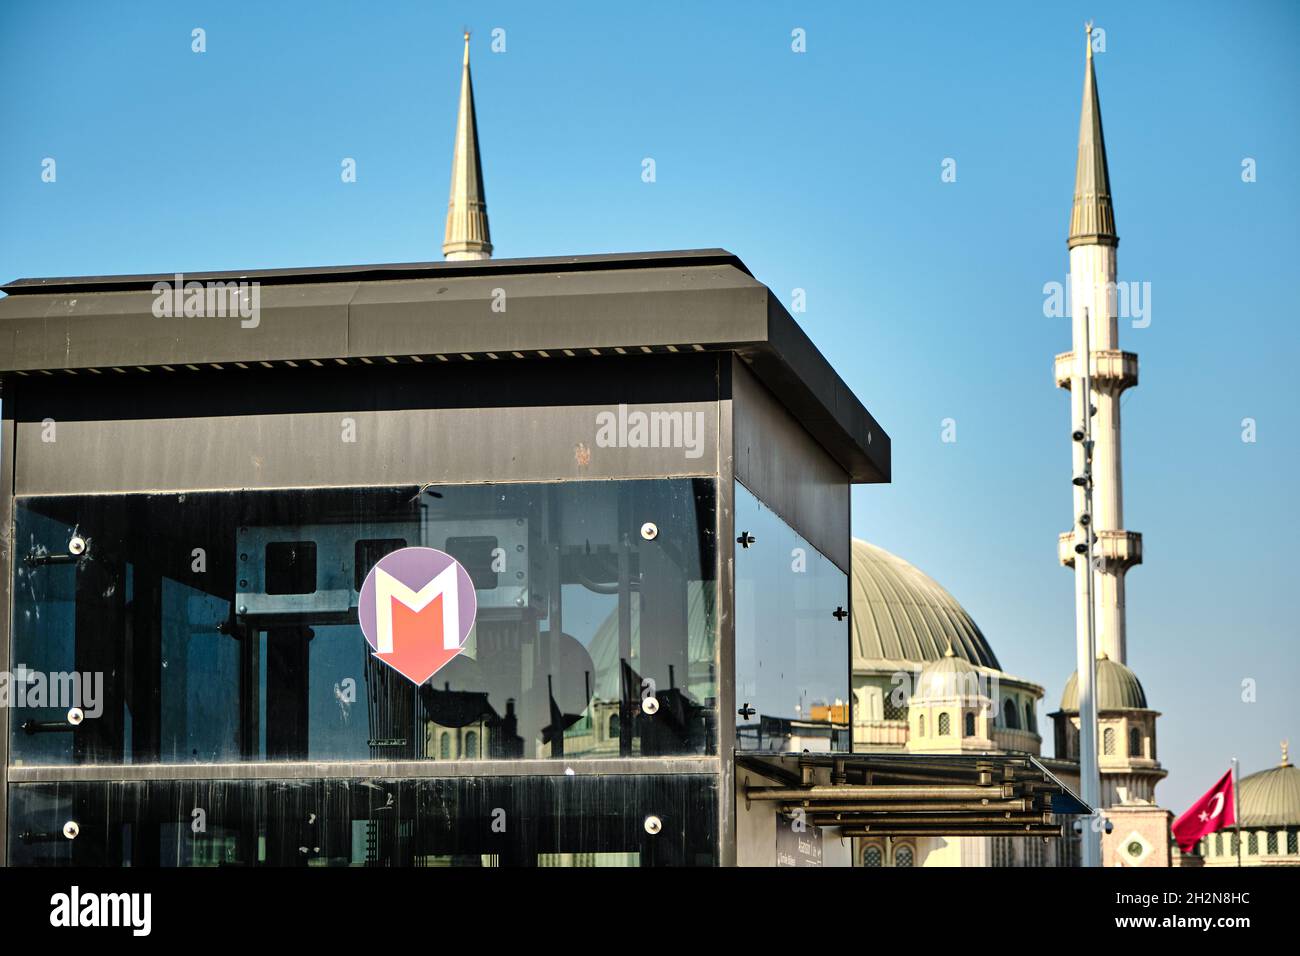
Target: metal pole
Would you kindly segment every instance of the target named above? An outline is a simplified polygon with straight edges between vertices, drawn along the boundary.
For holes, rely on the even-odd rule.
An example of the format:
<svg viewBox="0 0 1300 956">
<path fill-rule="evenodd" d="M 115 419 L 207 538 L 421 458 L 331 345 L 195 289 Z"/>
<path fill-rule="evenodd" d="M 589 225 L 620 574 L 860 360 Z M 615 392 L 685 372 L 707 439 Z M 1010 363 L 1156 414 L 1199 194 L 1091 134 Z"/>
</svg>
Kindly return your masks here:
<svg viewBox="0 0 1300 956">
<path fill-rule="evenodd" d="M 1076 415 L 1075 442 L 1076 558 L 1076 627 L 1077 683 L 1080 729 L 1080 795 L 1085 803 L 1099 811 L 1101 800 L 1097 739 L 1097 715 L 1095 693 L 1096 642 L 1093 592 L 1093 560 L 1095 540 L 1092 517 L 1092 457 L 1093 443 L 1091 422 L 1093 415 L 1091 375 L 1090 322 L 1089 310 L 1085 307 L 1083 317 L 1083 356 L 1076 358 L 1075 386 L 1072 390 Z M 1084 867 L 1101 866 L 1100 813 L 1083 822 L 1081 837 L 1081 862 Z M 1083 550 L 1077 548 L 1081 530 Z"/>
<path fill-rule="evenodd" d="M 1236 849 L 1236 866 L 1241 867 L 1241 840 L 1240 827 L 1241 807 L 1239 803 L 1239 793 L 1237 784 L 1238 776 L 1238 759 L 1234 756 L 1232 760 L 1232 779 L 1233 793 L 1234 829 Z"/>
</svg>

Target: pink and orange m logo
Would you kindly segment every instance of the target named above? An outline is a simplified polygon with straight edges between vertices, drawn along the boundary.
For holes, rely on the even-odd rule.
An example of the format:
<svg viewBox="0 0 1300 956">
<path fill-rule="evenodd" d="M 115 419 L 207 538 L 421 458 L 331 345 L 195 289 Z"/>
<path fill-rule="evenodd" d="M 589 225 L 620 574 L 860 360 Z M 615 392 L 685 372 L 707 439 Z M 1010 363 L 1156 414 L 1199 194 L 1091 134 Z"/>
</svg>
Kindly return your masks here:
<svg viewBox="0 0 1300 956">
<path fill-rule="evenodd" d="M 368 574 L 360 593 L 358 613 L 362 630 L 376 657 L 417 684 L 422 684 L 462 651 L 476 615 L 477 599 L 467 571 L 449 555 L 431 548 L 404 548 L 383 557 Z"/>
</svg>

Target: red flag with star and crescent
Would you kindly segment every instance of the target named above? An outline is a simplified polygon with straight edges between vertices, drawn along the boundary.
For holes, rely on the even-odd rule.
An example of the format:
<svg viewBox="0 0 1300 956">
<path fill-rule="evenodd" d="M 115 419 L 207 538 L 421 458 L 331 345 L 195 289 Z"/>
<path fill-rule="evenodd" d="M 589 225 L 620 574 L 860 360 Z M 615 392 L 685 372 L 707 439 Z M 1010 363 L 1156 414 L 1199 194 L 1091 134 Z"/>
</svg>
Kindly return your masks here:
<svg viewBox="0 0 1300 956">
<path fill-rule="evenodd" d="M 1209 834 L 1221 829 L 1233 826 L 1235 822 L 1235 805 L 1232 772 L 1228 771 L 1197 801 L 1172 824 L 1172 833 L 1183 852 L 1190 852 L 1199 840 Z"/>
</svg>

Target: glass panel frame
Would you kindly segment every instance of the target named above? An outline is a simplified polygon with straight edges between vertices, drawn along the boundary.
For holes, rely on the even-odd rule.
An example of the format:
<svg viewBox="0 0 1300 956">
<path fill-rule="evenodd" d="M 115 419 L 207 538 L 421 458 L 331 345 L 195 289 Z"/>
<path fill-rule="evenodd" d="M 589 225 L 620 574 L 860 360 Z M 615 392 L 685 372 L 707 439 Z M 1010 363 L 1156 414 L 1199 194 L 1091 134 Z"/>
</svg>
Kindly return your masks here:
<svg viewBox="0 0 1300 956">
<path fill-rule="evenodd" d="M 738 480 L 733 483 L 735 499 L 735 650 L 737 722 L 736 747 L 737 751 L 849 751 L 851 747 L 851 657 L 849 627 L 849 577 Z"/>
<path fill-rule="evenodd" d="M 11 653 L 33 675 L 86 675 L 86 687 L 70 701 L 50 691 L 13 711 L 8 759 L 11 766 L 439 760 L 444 729 L 456 737 L 449 760 L 588 759 L 717 755 L 717 739 L 717 481 L 709 478 L 658 479 L 17 498 Z M 375 659 L 357 624 L 358 558 L 373 561 L 403 542 L 458 551 L 477 582 L 478 615 L 463 652 L 419 688 Z M 82 706 L 85 721 L 69 720 L 71 707 Z"/>
</svg>

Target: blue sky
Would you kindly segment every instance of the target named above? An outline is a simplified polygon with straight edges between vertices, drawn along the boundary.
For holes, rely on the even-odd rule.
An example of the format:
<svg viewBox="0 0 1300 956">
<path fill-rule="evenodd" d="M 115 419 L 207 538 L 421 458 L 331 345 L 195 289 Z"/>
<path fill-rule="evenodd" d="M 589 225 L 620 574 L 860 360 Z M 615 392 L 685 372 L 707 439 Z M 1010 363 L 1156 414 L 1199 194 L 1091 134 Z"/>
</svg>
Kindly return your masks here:
<svg viewBox="0 0 1300 956">
<path fill-rule="evenodd" d="M 1043 283 L 1063 281 L 1087 18 L 1107 32 L 1097 63 L 1120 242 L 1120 278 L 1151 283 L 1151 326 L 1121 325 L 1121 346 L 1140 353 L 1143 379 L 1124 404 L 1126 521 L 1145 536 L 1146 563 L 1129 574 L 1129 660 L 1160 711 L 1160 758 L 1172 773 L 1156 793 L 1178 813 L 1239 755 L 1247 772 L 1276 764 L 1280 737 L 1300 738 L 1293 546 L 1298 405 L 1290 382 L 1300 339 L 1288 284 L 1299 249 L 1300 186 L 1291 165 L 1300 151 L 1299 7 L 1293 3 L 1077 3 L 783 4 L 81 3 L 5 4 L 0 15 L 0 278 L 428 260 L 440 258 L 463 27 L 470 26 L 487 195 L 497 257 L 725 246 L 788 303 L 794 287 L 807 290 L 806 330 L 894 438 L 894 484 L 855 490 L 854 532 L 902 555 L 942 582 L 974 614 L 1008 670 L 1044 684 L 1051 710 L 1074 663 L 1072 576 L 1055 564 L 1055 536 L 1070 525 L 1068 403 L 1052 382 L 1052 355 L 1070 348 L 1067 320 L 1043 317 Z M 340 182 L 342 158 L 357 160 L 358 182 Z M 207 53 L 191 53 L 192 28 L 207 30 Z M 1244 417 L 1257 420 L 1258 442 L 1240 441 Z M 1258 182 L 1241 182 L 1243 158 L 1257 160 Z M 56 158 L 57 183 L 41 182 L 43 158 Z M 943 159 L 957 160 L 957 182 L 940 182 Z M 807 53 L 791 52 L 793 28 L 806 29 Z M 655 158 L 657 182 L 641 182 L 642 158 Z M 941 442 L 942 419 L 956 419 L 957 442 Z M 490 52 L 492 29 L 505 29 L 506 52 Z M 1257 681 L 1257 702 L 1242 702 L 1242 680 Z"/>
</svg>

